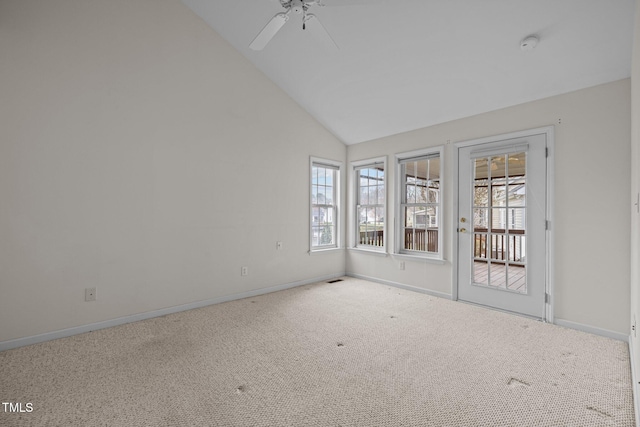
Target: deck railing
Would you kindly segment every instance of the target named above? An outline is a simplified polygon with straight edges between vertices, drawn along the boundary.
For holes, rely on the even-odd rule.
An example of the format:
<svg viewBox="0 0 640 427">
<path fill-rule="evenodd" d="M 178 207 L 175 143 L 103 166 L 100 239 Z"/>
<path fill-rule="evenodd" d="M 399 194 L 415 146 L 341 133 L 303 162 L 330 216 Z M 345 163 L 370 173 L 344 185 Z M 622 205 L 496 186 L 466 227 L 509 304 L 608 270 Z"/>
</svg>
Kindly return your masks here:
<svg viewBox="0 0 640 427">
<path fill-rule="evenodd" d="M 373 246 L 380 247 L 384 246 L 384 241 L 383 230 L 374 230 L 370 231 L 360 231 L 359 244 L 364 245 L 369 245 Z"/>
<path fill-rule="evenodd" d="M 514 263 L 524 262 L 524 230 L 514 230 L 492 229 L 491 244 L 487 244 L 488 228 L 474 228 L 474 258 L 480 261 L 490 259 L 494 261 L 508 261 Z M 438 228 L 406 228 L 404 238 L 404 249 L 417 251 L 438 252 Z M 380 247 L 384 246 L 384 235 L 383 230 L 374 230 L 370 231 L 360 231 L 359 236 L 359 244 Z"/>
<path fill-rule="evenodd" d="M 426 229 L 422 228 L 405 228 L 404 245 L 404 249 L 417 251 L 438 252 L 438 228 L 430 228 Z"/>
<path fill-rule="evenodd" d="M 487 241 L 488 228 L 474 228 L 474 259 L 481 261 L 490 259 L 494 261 L 502 262 L 506 261 L 518 263 L 524 261 L 525 254 L 524 247 L 525 243 L 524 238 L 525 230 L 515 230 L 491 229 L 491 241 L 489 245 Z"/>
<path fill-rule="evenodd" d="M 406 228 L 404 238 L 404 249 L 417 251 L 438 252 L 438 228 L 432 228 L 427 229 L 421 228 Z M 376 246 L 380 247 L 384 245 L 384 235 L 382 230 L 378 230 L 374 231 L 361 231 L 359 234 L 359 244 L 366 245 Z"/>
</svg>

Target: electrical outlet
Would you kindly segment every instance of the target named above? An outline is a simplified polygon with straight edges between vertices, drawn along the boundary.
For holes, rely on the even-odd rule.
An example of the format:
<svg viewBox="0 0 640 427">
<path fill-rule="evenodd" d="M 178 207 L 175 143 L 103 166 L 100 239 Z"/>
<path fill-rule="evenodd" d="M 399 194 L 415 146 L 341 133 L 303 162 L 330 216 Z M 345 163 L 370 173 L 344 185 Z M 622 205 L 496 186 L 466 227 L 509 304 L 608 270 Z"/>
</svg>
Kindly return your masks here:
<svg viewBox="0 0 640 427">
<path fill-rule="evenodd" d="M 279 241 L 277 242 L 276 243 L 276 249 L 278 250 L 282 250 L 283 248 L 283 242 Z"/>
<path fill-rule="evenodd" d="M 400 261 L 399 264 L 399 269 L 401 270 L 405 270 L 405 261 Z"/>
<path fill-rule="evenodd" d="M 88 302 L 92 301 L 96 301 L 97 295 L 97 288 L 93 287 L 94 288 L 86 288 L 85 291 L 85 301 Z"/>
<path fill-rule="evenodd" d="M 241 276 L 248 276 L 249 272 L 248 274 L 248 268 L 247 266 L 243 266 L 242 268 L 241 266 Z"/>
</svg>

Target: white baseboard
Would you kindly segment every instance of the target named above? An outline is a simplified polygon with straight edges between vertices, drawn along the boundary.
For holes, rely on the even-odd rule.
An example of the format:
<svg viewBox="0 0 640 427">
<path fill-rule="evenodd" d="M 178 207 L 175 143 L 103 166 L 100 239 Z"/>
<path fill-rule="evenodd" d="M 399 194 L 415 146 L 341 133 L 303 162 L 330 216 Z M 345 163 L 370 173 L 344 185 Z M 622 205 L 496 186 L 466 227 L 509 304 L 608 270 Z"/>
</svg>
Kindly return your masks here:
<svg viewBox="0 0 640 427">
<path fill-rule="evenodd" d="M 408 290 L 426 294 L 450 300 L 452 298 L 451 294 L 426 289 L 414 286 L 386 280 L 359 274 L 351 273 L 346 273 L 347 276 L 378 283 Z"/>
<path fill-rule="evenodd" d="M 599 328 L 575 322 L 556 318 L 554 322 L 556 325 L 589 333 L 621 341 L 628 342 L 629 336 L 622 333 Z M 452 299 L 452 295 L 445 293 L 426 289 L 400 283 L 354 273 L 347 272 L 347 276 L 387 285 L 395 287 L 409 290 L 447 299 Z"/>
<path fill-rule="evenodd" d="M 640 416 L 639 412 L 640 406 L 640 396 L 639 383 L 640 379 L 638 376 L 638 367 L 635 363 L 636 357 L 634 350 L 633 336 L 631 334 L 628 338 L 629 351 L 630 355 L 631 374 L 633 395 L 634 408 L 635 416 L 635 423 L 636 427 L 640 427 Z"/>
<path fill-rule="evenodd" d="M 344 272 L 288 283 L 235 294 L 156 310 L 117 318 L 75 327 L 54 331 L 32 336 L 14 339 L 0 342 L 0 351 L 7 350 L 38 343 L 120 325 L 175 313 L 230 301 L 266 294 L 335 278 L 345 276 Z"/>
<path fill-rule="evenodd" d="M 554 324 L 560 326 L 581 331 L 621 341 L 628 342 L 629 336 L 622 333 L 617 332 L 599 328 L 579 323 L 561 319 L 556 318 L 554 321 Z"/>
</svg>

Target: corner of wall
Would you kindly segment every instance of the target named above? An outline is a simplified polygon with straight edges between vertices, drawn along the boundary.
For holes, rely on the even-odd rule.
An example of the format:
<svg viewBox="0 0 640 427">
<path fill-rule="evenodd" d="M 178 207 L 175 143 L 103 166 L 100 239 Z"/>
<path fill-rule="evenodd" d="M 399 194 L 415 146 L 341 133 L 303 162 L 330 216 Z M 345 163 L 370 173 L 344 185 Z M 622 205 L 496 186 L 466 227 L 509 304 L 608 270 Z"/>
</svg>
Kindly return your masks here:
<svg viewBox="0 0 640 427">
<path fill-rule="evenodd" d="M 640 0 L 636 0 L 636 5 L 632 59 L 631 86 L 631 177 L 631 198 L 632 214 L 630 228 L 631 235 L 630 250 L 630 306 L 631 332 L 629 338 L 629 349 L 630 353 L 636 425 L 640 426 L 639 410 L 640 406 L 640 391 L 639 387 L 640 381 L 638 370 L 640 366 L 640 349 L 637 336 L 637 321 L 640 315 L 640 205 L 640 183 L 640 120 L 639 116 L 640 108 Z"/>
</svg>

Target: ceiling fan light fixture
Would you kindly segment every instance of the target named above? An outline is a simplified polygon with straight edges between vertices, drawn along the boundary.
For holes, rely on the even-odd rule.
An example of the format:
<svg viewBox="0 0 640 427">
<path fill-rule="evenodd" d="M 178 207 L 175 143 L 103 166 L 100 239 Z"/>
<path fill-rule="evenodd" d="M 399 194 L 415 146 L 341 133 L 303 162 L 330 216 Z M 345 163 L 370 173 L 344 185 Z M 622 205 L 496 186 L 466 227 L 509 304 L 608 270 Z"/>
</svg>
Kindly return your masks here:
<svg viewBox="0 0 640 427">
<path fill-rule="evenodd" d="M 522 40 L 520 46 L 522 51 L 530 51 L 534 49 L 537 45 L 539 41 L 539 38 L 535 35 L 531 35 L 526 37 L 526 38 Z"/>
<path fill-rule="evenodd" d="M 330 48 L 339 48 L 319 20 L 314 14 L 307 12 L 311 6 L 325 7 L 321 0 L 280 0 L 280 4 L 286 11 L 277 14 L 270 20 L 259 34 L 254 39 L 249 45 L 252 50 L 259 51 L 263 49 L 280 30 L 288 20 L 291 12 L 302 15 L 302 29 L 305 30 L 308 22 L 314 22 L 310 27 L 316 35 L 323 39 Z"/>
</svg>

